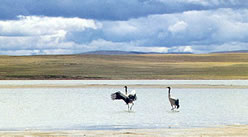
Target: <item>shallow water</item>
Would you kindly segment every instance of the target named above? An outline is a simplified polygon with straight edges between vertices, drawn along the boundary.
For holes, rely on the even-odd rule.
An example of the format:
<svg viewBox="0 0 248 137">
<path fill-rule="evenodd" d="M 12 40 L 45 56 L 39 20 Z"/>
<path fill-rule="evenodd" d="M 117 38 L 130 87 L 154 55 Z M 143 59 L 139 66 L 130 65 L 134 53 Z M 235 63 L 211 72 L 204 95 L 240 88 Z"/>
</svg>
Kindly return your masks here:
<svg viewBox="0 0 248 137">
<path fill-rule="evenodd" d="M 29 129 L 52 130 L 62 129 L 66 130 L 77 129 L 109 129 L 140 128 L 181 128 L 204 127 L 223 125 L 244 124 L 248 124 L 248 94 L 247 89 L 210 89 L 206 88 L 200 89 L 195 88 L 177 89 L 172 89 L 172 95 L 180 99 L 180 107 L 179 111 L 172 111 L 167 96 L 167 89 L 157 88 L 135 88 L 138 98 L 131 112 L 127 112 L 127 107 L 123 101 L 111 101 L 110 94 L 119 90 L 123 91 L 123 87 L 117 88 L 99 88 L 101 87 L 94 88 L 89 88 L 0 88 L 0 130 L 20 130 Z"/>
</svg>

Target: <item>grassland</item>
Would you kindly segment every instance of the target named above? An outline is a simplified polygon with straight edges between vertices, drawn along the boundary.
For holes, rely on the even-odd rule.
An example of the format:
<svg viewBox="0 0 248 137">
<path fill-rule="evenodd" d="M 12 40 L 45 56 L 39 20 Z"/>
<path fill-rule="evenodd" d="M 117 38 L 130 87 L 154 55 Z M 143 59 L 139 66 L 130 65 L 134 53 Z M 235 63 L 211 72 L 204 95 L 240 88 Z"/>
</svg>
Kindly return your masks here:
<svg viewBox="0 0 248 137">
<path fill-rule="evenodd" d="M 242 53 L 230 53 L 228 54 L 182 54 L 178 55 L 174 54 L 163 54 L 149 55 L 145 54 L 139 55 L 68 55 L 34 56 L 0 56 L 0 79 L 248 79 L 248 54 Z"/>
</svg>

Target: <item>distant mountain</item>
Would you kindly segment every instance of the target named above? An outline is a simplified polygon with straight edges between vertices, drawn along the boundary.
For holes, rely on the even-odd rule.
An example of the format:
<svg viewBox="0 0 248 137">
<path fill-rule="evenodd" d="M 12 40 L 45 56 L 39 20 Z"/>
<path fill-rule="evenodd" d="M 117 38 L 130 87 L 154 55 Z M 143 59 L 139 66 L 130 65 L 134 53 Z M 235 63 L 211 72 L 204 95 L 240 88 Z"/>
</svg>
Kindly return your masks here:
<svg viewBox="0 0 248 137">
<path fill-rule="evenodd" d="M 131 54 L 149 54 L 145 52 L 128 51 L 117 51 L 113 50 L 107 51 L 103 50 L 101 51 L 93 51 L 82 53 L 83 54 L 92 54 L 107 55 L 116 55 Z"/>
<path fill-rule="evenodd" d="M 248 53 L 248 50 L 238 50 L 234 51 L 225 51 L 211 52 L 212 53 Z"/>
<path fill-rule="evenodd" d="M 130 51 L 126 51 L 110 50 L 104 50 L 100 51 L 94 51 L 82 53 L 83 54 L 91 54 L 106 55 L 120 55 L 135 54 L 191 54 L 193 53 L 187 52 L 171 52 L 167 53 L 155 52 L 146 52 Z"/>
</svg>

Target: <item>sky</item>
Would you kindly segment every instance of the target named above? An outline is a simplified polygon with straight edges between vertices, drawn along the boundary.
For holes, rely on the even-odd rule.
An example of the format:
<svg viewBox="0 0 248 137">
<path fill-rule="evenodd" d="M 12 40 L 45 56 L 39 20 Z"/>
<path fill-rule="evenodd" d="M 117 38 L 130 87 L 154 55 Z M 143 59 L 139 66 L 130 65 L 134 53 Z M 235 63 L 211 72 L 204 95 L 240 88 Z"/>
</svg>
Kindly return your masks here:
<svg viewBox="0 0 248 137">
<path fill-rule="evenodd" d="M 75 54 L 92 51 L 105 50 L 135 51 L 146 52 L 160 52 L 164 53 L 173 52 L 179 52 L 206 53 L 224 51 L 248 50 L 248 4 L 247 0 L 1 0 L 0 9 L 0 55 L 42 55 L 65 54 Z"/>
</svg>

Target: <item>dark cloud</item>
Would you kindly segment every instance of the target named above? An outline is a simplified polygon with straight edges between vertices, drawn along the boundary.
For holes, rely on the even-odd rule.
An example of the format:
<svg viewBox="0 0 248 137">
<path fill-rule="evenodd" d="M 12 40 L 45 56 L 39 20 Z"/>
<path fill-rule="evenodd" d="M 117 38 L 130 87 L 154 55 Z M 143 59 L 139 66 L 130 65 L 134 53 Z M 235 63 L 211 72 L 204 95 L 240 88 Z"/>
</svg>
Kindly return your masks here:
<svg viewBox="0 0 248 137">
<path fill-rule="evenodd" d="M 211 0 L 207 0 L 203 2 L 199 0 L 151 0 L 1 0 L 0 9 L 0 19 L 15 19 L 17 15 L 31 16 L 29 15 L 44 16 L 51 16 L 74 17 L 87 18 L 99 20 L 126 20 L 131 18 L 135 18 L 142 17 L 153 14 L 158 14 L 173 13 L 194 10 L 201 10 L 221 8 L 247 8 L 248 6 L 247 2 L 243 0 L 237 0 L 235 1 L 231 0 L 227 0 L 224 2 L 216 0 L 216 3 Z"/>
</svg>

